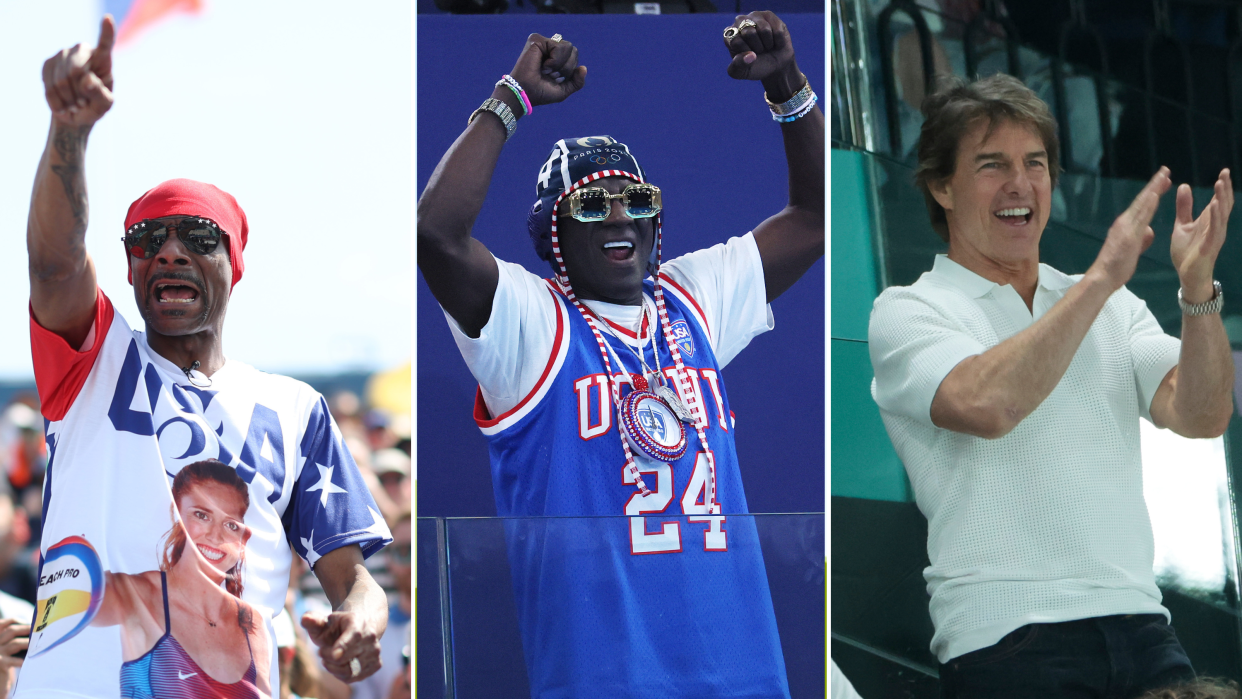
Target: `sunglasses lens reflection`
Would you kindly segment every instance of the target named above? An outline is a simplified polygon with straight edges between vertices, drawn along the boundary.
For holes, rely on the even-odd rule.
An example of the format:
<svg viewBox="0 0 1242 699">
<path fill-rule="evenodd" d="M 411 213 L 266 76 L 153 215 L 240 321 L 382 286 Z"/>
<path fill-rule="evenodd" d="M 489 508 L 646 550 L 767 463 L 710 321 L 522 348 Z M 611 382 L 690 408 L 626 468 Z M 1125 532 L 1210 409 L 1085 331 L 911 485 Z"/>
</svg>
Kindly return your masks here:
<svg viewBox="0 0 1242 699">
<path fill-rule="evenodd" d="M 588 219 L 602 219 L 607 218 L 609 211 L 609 198 L 605 190 L 594 188 L 590 188 L 581 191 L 579 198 L 581 205 L 581 217 Z"/>
<path fill-rule="evenodd" d="M 168 227 L 161 227 L 125 235 L 124 241 L 131 255 L 139 259 L 150 259 L 161 249 L 167 240 L 170 232 Z M 209 225 L 202 225 L 197 228 L 177 231 L 178 236 L 187 249 L 199 255 L 206 255 L 215 251 L 219 243 L 221 232 Z"/>
<path fill-rule="evenodd" d="M 167 228 L 154 229 L 135 234 L 127 235 L 125 242 L 131 253 L 137 259 L 150 259 L 167 239 Z"/>
<path fill-rule="evenodd" d="M 204 255 L 209 254 L 215 250 L 219 241 L 219 234 L 214 230 L 208 227 L 204 227 L 187 231 L 182 235 L 182 240 L 191 250 L 197 254 Z"/>
<path fill-rule="evenodd" d="M 651 188 L 643 187 L 631 187 L 626 189 L 629 215 L 634 218 L 640 218 L 653 216 L 660 210 L 655 202 L 654 192 Z"/>
</svg>

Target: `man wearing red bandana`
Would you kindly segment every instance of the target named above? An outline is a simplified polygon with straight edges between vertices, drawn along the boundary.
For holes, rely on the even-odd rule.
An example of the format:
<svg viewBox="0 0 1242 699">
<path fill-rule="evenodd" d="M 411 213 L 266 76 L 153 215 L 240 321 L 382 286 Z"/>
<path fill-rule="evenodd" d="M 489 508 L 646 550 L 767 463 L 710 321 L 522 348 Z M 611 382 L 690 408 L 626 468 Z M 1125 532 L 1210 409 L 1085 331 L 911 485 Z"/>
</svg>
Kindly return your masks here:
<svg viewBox="0 0 1242 699">
<path fill-rule="evenodd" d="M 220 688 L 218 696 L 264 696 L 277 684 L 274 659 L 249 646 L 227 643 L 228 633 L 244 622 L 250 635 L 268 633 L 271 618 L 283 608 L 293 552 L 309 561 L 334 609 L 328 614 L 308 614 L 301 620 L 329 672 L 349 683 L 376 672 L 387 615 L 386 599 L 362 561 L 392 540 L 322 398 L 305 384 L 258 371 L 225 356 L 222 335 L 231 289 L 242 277 L 249 230 L 245 213 L 233 197 L 212 185 L 179 178 L 159 184 L 131 204 L 123 228 L 129 279 L 146 332 L 131 329 L 97 283 L 94 265 L 85 248 L 88 211 L 83 161 L 89 132 L 113 104 L 111 54 L 116 27 L 106 16 L 95 49 L 78 45 L 49 58 L 43 69 L 46 98 L 53 113 L 48 141 L 37 171 L 28 224 L 32 352 L 51 454 L 44 492 L 44 525 L 38 610 L 17 692 L 49 696 L 120 696 L 120 664 L 131 668 L 126 687 L 155 687 L 159 696 L 194 694 L 187 681 Z M 258 619 L 241 619 L 235 597 L 191 598 L 157 582 L 168 573 L 157 554 L 166 535 L 185 524 L 196 547 L 186 549 L 204 575 L 261 611 Z M 248 496 L 211 491 L 192 505 L 173 506 L 168 487 L 182 467 L 208 458 L 231 466 L 245 483 Z M 158 581 L 131 594 L 135 609 L 116 625 L 99 623 L 100 598 L 127 593 L 103 588 L 112 579 Z M 188 658 L 174 669 L 151 659 L 151 642 L 171 635 Z M 271 684 L 252 682 L 255 663 L 272 666 Z"/>
</svg>

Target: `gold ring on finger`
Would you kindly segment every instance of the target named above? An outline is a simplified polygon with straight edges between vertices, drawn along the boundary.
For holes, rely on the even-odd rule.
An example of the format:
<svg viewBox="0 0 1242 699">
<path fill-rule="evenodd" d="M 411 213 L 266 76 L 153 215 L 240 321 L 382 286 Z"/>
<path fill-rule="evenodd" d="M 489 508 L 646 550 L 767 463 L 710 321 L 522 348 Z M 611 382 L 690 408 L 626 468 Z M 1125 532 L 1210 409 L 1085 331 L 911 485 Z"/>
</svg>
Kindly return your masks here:
<svg viewBox="0 0 1242 699">
<path fill-rule="evenodd" d="M 556 42 L 560 42 L 563 38 L 561 34 L 559 33 L 555 33 L 550 39 L 551 41 Z"/>
<path fill-rule="evenodd" d="M 739 32 L 748 27 L 753 27 L 757 28 L 757 24 L 753 21 L 749 19 L 744 19 L 738 26 L 738 30 Z"/>
<path fill-rule="evenodd" d="M 739 29 L 733 26 L 729 26 L 724 30 L 723 35 L 726 40 L 730 40 L 735 37 L 739 33 Z"/>
</svg>

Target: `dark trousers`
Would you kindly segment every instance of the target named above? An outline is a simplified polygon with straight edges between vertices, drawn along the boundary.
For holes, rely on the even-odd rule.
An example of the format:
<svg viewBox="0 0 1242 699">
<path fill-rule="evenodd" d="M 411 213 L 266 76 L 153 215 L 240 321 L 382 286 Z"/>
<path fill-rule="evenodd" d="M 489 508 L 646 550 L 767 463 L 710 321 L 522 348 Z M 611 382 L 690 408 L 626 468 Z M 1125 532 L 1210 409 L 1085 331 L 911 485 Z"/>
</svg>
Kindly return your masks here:
<svg viewBox="0 0 1242 699">
<path fill-rule="evenodd" d="M 946 699 L 1062 697 L 1068 699 L 1130 699 L 1148 690 L 1195 678 L 1189 659 L 1163 615 L 1117 615 L 1050 624 L 1030 624 L 1013 631 L 995 645 L 965 654 L 940 665 L 941 696 Z"/>
</svg>

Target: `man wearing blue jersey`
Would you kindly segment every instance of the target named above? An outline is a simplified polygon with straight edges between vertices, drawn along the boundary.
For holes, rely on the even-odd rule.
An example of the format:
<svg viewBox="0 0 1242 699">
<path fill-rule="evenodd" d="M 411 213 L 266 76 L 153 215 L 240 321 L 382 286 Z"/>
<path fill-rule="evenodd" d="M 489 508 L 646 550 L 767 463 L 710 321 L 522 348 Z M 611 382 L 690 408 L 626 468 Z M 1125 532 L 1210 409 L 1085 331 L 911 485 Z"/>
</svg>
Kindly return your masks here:
<svg viewBox="0 0 1242 699">
<path fill-rule="evenodd" d="M 535 697 L 789 697 L 785 670 L 755 527 L 749 519 L 728 517 L 748 512 L 736 460 L 728 398 L 718 371 L 772 322 L 768 303 L 790 287 L 824 252 L 823 118 L 807 80 L 798 70 L 788 29 L 774 14 L 760 11 L 738 19 L 724 31 L 731 77 L 761 81 L 775 120 L 781 124 L 789 170 L 789 205 L 745 235 L 660 265 L 661 197 L 629 148 L 606 135 L 558 140 L 539 172 L 527 228 L 541 257 L 551 264 L 556 277 L 546 281 L 514 264 L 499 261 L 471 233 L 503 145 L 532 106 L 560 102 L 586 85 L 576 46 L 558 36 L 531 35 L 519 58 L 438 165 L 418 205 L 419 267 L 449 320 L 450 329 L 480 388 L 474 417 L 488 439 L 498 513 L 511 519 L 506 534 L 531 692 Z M 629 515 L 615 520 L 583 519 L 588 515 Z"/>
</svg>

